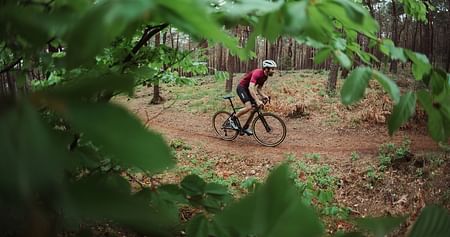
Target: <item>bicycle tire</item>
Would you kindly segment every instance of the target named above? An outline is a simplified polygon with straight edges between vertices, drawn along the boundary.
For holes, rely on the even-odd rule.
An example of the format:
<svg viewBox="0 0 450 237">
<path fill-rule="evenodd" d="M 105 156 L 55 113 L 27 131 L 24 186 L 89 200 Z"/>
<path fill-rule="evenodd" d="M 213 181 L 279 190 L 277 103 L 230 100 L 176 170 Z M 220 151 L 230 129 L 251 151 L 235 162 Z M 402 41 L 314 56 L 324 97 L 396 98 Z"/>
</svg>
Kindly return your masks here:
<svg viewBox="0 0 450 237">
<path fill-rule="evenodd" d="M 229 128 L 225 128 L 224 125 L 226 121 L 231 115 L 229 112 L 223 111 L 218 111 L 213 115 L 212 122 L 213 127 L 215 132 L 221 139 L 229 141 L 233 140 L 239 135 L 239 131 Z"/>
<path fill-rule="evenodd" d="M 274 114 L 270 113 L 263 113 L 261 116 L 257 116 L 253 121 L 251 126 L 253 131 L 253 135 L 257 142 L 264 146 L 274 147 L 282 143 L 286 137 L 287 130 L 284 122 L 281 118 Z M 269 128 L 274 130 L 268 131 L 264 123 L 266 122 L 268 124 Z M 262 115 L 263 121 L 261 118 Z"/>
</svg>

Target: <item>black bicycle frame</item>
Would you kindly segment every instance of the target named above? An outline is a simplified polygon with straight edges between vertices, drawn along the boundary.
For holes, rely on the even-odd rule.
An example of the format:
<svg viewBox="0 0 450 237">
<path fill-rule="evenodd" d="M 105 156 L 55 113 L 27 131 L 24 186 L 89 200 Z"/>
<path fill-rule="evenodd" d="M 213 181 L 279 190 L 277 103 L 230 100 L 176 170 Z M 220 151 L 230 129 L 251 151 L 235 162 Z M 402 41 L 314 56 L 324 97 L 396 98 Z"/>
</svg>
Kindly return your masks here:
<svg viewBox="0 0 450 237">
<path fill-rule="evenodd" d="M 264 115 L 263 117 L 259 108 L 256 108 L 252 110 L 251 113 L 243 127 L 241 125 L 239 119 L 237 119 L 238 127 L 241 129 L 247 129 L 250 125 L 251 121 L 252 121 L 255 114 L 256 113 L 258 113 L 258 116 L 263 124 L 267 132 L 269 132 L 272 130 L 265 119 L 264 120 Z M 233 110 L 233 112 L 230 117 L 231 117 L 236 114 L 236 110 L 232 102 L 231 98 L 228 98 L 229 101 Z"/>
</svg>

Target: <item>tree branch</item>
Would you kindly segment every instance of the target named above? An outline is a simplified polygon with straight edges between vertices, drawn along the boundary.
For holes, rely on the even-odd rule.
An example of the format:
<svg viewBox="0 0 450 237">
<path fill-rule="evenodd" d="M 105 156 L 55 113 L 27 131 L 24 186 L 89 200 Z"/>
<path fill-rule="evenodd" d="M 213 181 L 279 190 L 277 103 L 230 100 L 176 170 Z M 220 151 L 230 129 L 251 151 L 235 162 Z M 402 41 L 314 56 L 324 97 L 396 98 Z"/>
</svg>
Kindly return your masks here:
<svg viewBox="0 0 450 237">
<path fill-rule="evenodd" d="M 137 52 L 156 34 L 161 31 L 169 25 L 170 24 L 165 23 L 157 26 L 149 27 L 144 31 L 144 33 L 141 38 L 136 44 L 133 48 L 132 50 L 125 58 L 122 62 L 122 63 L 126 63 L 130 61 Z"/>
<path fill-rule="evenodd" d="M 25 5 L 34 5 L 43 7 L 48 11 L 52 10 L 51 9 L 51 4 L 53 4 L 55 0 L 51 0 L 47 2 L 28 1 L 21 2 Z"/>
<path fill-rule="evenodd" d="M 20 57 L 19 58 L 5 67 L 0 71 L 0 74 L 2 74 L 9 71 L 15 67 L 15 66 L 24 58 Z"/>
</svg>

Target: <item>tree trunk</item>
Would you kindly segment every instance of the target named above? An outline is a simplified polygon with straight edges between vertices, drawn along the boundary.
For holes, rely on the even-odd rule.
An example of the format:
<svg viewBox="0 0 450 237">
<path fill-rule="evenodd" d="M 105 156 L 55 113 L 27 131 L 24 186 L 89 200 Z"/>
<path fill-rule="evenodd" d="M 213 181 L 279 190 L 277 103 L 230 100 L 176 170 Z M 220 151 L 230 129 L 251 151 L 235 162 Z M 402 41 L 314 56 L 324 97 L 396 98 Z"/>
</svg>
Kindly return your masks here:
<svg viewBox="0 0 450 237">
<path fill-rule="evenodd" d="M 164 100 L 160 94 L 160 89 L 159 82 L 160 84 L 159 78 L 154 78 L 153 89 L 153 97 L 151 101 L 151 104 L 159 104 Z M 155 36 L 155 48 L 156 48 L 160 46 L 160 33 L 158 32 Z"/>
<path fill-rule="evenodd" d="M 282 67 L 284 66 L 283 63 L 284 63 L 283 60 L 283 43 L 284 45 L 283 39 L 284 38 L 280 37 L 278 43 L 277 41 L 278 46 L 277 53 L 277 61 L 279 69 L 281 72 L 284 68 Z"/>
<path fill-rule="evenodd" d="M 306 68 L 308 69 L 312 69 L 311 56 L 312 58 L 312 48 L 308 46 L 306 49 L 306 57 L 304 57 L 305 61 Z"/>
<path fill-rule="evenodd" d="M 270 44 L 270 59 L 272 60 L 276 60 L 276 56 L 277 52 L 276 53 L 277 49 L 277 46 L 275 42 L 275 44 L 271 43 L 273 44 Z"/>
<path fill-rule="evenodd" d="M 450 47 L 448 47 L 447 59 L 446 66 L 446 71 L 449 72 L 450 70 Z"/>
<path fill-rule="evenodd" d="M 404 39 L 404 43 L 403 47 L 406 48 L 410 48 L 408 40 L 409 38 L 409 29 L 410 23 L 408 23 L 413 21 L 410 20 L 409 20 L 405 21 L 405 23 L 406 31 Z"/>
<path fill-rule="evenodd" d="M 224 57 L 223 51 L 223 47 L 221 44 L 219 47 L 218 63 L 217 68 L 218 70 L 223 71 L 225 67 L 224 68 L 224 64 L 225 64 L 223 59 Z"/>
<path fill-rule="evenodd" d="M 372 5 L 371 0 L 367 0 L 366 3 L 366 4 L 369 9 L 369 13 L 370 11 L 371 16 L 375 18 L 375 14 L 374 9 Z"/>
<path fill-rule="evenodd" d="M 268 59 L 269 53 L 269 44 L 267 39 L 265 39 L 265 55 L 264 59 Z"/>
<path fill-rule="evenodd" d="M 176 48 L 174 46 L 174 39 L 172 29 L 173 28 L 169 27 L 170 36 L 171 46 L 172 48 Z"/>
<path fill-rule="evenodd" d="M 289 42 L 287 52 L 289 60 L 289 68 L 287 69 L 292 70 L 293 64 L 293 59 L 292 61 L 293 57 L 293 41 L 291 37 L 289 40 Z"/>
<path fill-rule="evenodd" d="M 6 89 L 6 84 L 4 74 L 0 74 L 0 98 L 6 97 L 7 96 Z"/>
<path fill-rule="evenodd" d="M 416 22 L 415 26 L 414 35 L 412 41 L 412 49 L 413 51 L 417 51 L 416 45 L 417 37 L 418 30 L 419 24 L 419 22 Z"/>
<path fill-rule="evenodd" d="M 297 59 L 297 53 L 298 55 L 297 48 L 297 44 L 295 40 L 293 43 L 294 50 L 293 51 L 293 69 L 296 70 L 298 69 L 297 64 L 298 60 Z"/>
<path fill-rule="evenodd" d="M 434 36 L 433 17 L 433 11 L 430 9 L 429 8 L 427 4 L 428 11 L 427 14 L 428 21 L 428 25 L 427 27 L 429 32 L 428 35 L 429 39 L 428 40 L 429 44 L 428 45 L 428 50 L 429 54 L 428 56 L 430 60 L 430 61 L 433 65 L 435 61 L 433 47 L 434 49 Z M 431 1 L 427 1 L 431 4 L 430 5 L 432 4 Z"/>
<path fill-rule="evenodd" d="M 180 43 L 179 36 L 179 32 L 177 32 L 176 37 L 176 51 L 180 50 L 179 49 L 179 41 Z"/>
<path fill-rule="evenodd" d="M 392 1 L 392 39 L 396 47 L 397 45 L 398 47 L 398 21 L 397 12 L 396 1 Z M 398 61 L 396 60 L 392 60 L 390 66 L 390 71 L 394 73 L 397 73 L 397 69 Z"/>
<path fill-rule="evenodd" d="M 232 55 L 230 54 L 232 53 L 228 53 L 227 64 L 228 71 L 229 77 L 226 81 L 225 91 L 228 93 L 229 93 L 232 91 L 233 85 L 234 67 L 234 60 Z"/>
<path fill-rule="evenodd" d="M 10 72 L 8 72 L 6 73 L 8 90 L 8 95 L 14 98 L 15 96 L 16 98 L 17 92 L 16 82 L 15 78 L 13 78 Z"/>
<path fill-rule="evenodd" d="M 206 39 L 204 39 L 199 43 L 199 47 L 203 50 L 203 54 L 208 60 L 209 62 L 209 57 L 208 42 Z M 210 73 L 210 69 L 209 65 L 210 66 L 208 62 L 206 63 L 208 64 L 206 64 L 208 68 L 208 74 Z"/>
<path fill-rule="evenodd" d="M 341 72 L 341 79 L 346 79 L 349 73 L 349 70 L 344 68 Z M 332 63 L 330 66 L 331 68 Z"/>
<path fill-rule="evenodd" d="M 327 94 L 330 96 L 334 96 L 336 93 L 336 88 L 337 78 L 339 67 L 337 63 L 333 63 L 332 62 L 331 67 L 328 77 L 327 86 Z"/>
</svg>

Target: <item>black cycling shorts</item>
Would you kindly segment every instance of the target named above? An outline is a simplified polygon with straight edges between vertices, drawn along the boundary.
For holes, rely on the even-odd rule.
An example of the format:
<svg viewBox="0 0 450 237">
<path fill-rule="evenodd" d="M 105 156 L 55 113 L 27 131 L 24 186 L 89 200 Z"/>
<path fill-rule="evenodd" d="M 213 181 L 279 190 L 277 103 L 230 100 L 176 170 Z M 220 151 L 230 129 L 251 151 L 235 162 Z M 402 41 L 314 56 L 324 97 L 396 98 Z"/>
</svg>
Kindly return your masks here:
<svg viewBox="0 0 450 237">
<path fill-rule="evenodd" d="M 255 100 L 253 98 L 250 93 L 249 89 L 244 87 L 239 84 L 237 87 L 236 91 L 239 97 L 244 104 L 249 101 L 254 105 L 256 104 Z"/>
</svg>

